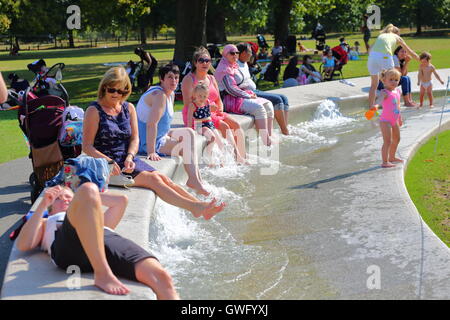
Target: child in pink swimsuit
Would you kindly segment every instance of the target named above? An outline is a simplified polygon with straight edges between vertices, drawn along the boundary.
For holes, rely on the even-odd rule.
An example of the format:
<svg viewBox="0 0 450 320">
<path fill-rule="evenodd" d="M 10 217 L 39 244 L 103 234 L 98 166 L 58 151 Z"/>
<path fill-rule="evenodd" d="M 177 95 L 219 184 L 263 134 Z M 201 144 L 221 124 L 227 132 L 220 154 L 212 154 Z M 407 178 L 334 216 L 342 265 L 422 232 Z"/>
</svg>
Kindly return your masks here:
<svg viewBox="0 0 450 320">
<path fill-rule="evenodd" d="M 395 156 L 400 139 L 400 126 L 402 126 L 402 120 L 400 110 L 401 91 L 397 87 L 400 80 L 401 74 L 398 70 L 392 68 L 382 73 L 381 78 L 385 89 L 382 90 L 377 102 L 381 101 L 382 108 L 382 113 L 380 117 L 380 127 L 383 138 L 383 143 L 381 151 L 382 155 L 382 167 L 384 168 L 395 167 L 395 163 L 403 163 L 404 161 Z"/>
</svg>

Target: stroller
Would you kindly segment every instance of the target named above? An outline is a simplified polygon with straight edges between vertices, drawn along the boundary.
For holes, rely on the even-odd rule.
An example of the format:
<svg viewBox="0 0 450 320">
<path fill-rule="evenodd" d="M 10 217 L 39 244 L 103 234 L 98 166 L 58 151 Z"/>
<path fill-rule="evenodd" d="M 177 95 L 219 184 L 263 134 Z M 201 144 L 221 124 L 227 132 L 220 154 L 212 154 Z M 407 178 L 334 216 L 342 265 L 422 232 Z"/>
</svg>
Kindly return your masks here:
<svg viewBox="0 0 450 320">
<path fill-rule="evenodd" d="M 261 70 L 260 76 L 257 81 L 257 85 L 261 80 L 269 81 L 274 83 L 274 87 L 279 85 L 279 76 L 281 69 L 281 56 L 282 55 L 278 54 L 273 56 L 272 57 L 271 62 L 267 65 L 266 65 L 262 71 Z"/>
<path fill-rule="evenodd" d="M 324 30 L 322 25 L 319 23 L 318 23 L 312 34 L 312 39 L 313 37 L 316 41 L 316 50 L 321 51 L 323 51 L 326 44 L 325 42 L 326 38 L 326 34 Z"/>
<path fill-rule="evenodd" d="M 343 72 L 342 73 L 343 66 L 347 64 L 349 57 L 347 51 L 340 45 L 337 46 L 332 48 L 331 48 L 333 56 L 334 57 L 338 60 L 332 72 L 330 73 L 328 77 L 325 77 L 325 75 L 323 69 L 323 64 L 320 65 L 320 72 L 323 76 L 324 81 L 331 81 L 338 77 L 340 80 L 344 79 Z"/>
<path fill-rule="evenodd" d="M 269 45 L 268 45 L 264 36 L 260 34 L 259 34 L 256 36 L 259 47 L 268 49 L 269 47 Z"/>
<path fill-rule="evenodd" d="M 183 100 L 181 88 L 181 84 L 184 77 L 191 72 L 192 68 L 192 65 L 190 61 L 183 62 L 174 60 L 173 63 L 177 65 L 178 66 L 180 71 L 179 82 L 176 90 L 175 91 L 175 100 L 179 101 Z"/>
<path fill-rule="evenodd" d="M 212 60 L 212 66 L 213 68 L 217 68 L 218 65 L 222 56 L 220 52 L 219 48 L 217 44 L 208 44 L 207 47 L 207 49 L 209 53 Z"/>
<path fill-rule="evenodd" d="M 31 83 L 31 92 L 38 97 L 43 97 L 49 95 L 57 96 L 64 100 L 66 105 L 69 105 L 69 96 L 66 89 L 61 83 L 62 77 L 62 71 L 65 67 L 65 63 L 57 63 L 48 69 L 44 60 L 40 59 L 32 63 L 27 66 L 29 70 L 36 74 L 35 81 Z"/>
<path fill-rule="evenodd" d="M 33 204 L 45 186 L 45 182 L 52 178 L 58 174 L 66 159 L 76 157 L 81 153 L 81 146 L 69 147 L 62 147 L 59 143 L 58 137 L 64 120 L 63 115 L 67 103 L 60 97 L 53 95 L 48 95 L 39 97 L 32 92 L 32 88 L 28 88 L 19 103 L 18 116 L 19 126 L 23 132 L 26 138 L 30 148 L 30 152 L 29 156 L 32 160 L 33 172 L 30 176 L 29 181 L 32 188 L 31 193 L 31 200 Z"/>
</svg>

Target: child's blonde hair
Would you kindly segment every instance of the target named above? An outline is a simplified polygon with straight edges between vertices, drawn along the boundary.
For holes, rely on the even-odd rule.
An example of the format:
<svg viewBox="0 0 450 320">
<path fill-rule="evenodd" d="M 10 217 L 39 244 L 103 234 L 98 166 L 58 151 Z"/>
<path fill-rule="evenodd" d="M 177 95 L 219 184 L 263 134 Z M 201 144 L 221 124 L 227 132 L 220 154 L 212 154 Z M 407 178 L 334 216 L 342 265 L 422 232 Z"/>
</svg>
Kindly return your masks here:
<svg viewBox="0 0 450 320">
<path fill-rule="evenodd" d="M 381 73 L 381 79 L 386 79 L 391 76 L 395 76 L 397 80 L 401 80 L 400 79 L 402 75 L 401 72 L 394 68 L 390 68 L 392 69 L 383 70 Z"/>
<path fill-rule="evenodd" d="M 385 28 L 380 31 L 380 34 L 387 33 L 392 33 L 399 34 L 400 32 L 399 28 L 396 27 L 392 24 L 388 24 Z"/>
<path fill-rule="evenodd" d="M 422 53 L 421 53 L 419 57 L 421 59 L 419 60 L 427 59 L 425 60 L 430 61 L 432 57 L 432 55 L 428 52 L 424 52 Z"/>
<path fill-rule="evenodd" d="M 209 88 L 204 82 L 200 82 L 194 87 L 193 92 L 194 93 L 199 91 L 203 91 L 209 93 Z"/>
</svg>

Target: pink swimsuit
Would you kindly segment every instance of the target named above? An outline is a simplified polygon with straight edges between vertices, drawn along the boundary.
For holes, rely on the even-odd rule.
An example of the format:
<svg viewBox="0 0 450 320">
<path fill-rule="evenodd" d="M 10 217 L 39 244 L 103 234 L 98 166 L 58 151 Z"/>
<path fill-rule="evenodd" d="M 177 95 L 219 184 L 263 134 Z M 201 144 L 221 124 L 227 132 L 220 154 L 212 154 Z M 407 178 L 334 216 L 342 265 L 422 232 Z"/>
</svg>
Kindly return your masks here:
<svg viewBox="0 0 450 320">
<path fill-rule="evenodd" d="M 209 83 L 209 93 L 208 100 L 212 102 L 216 102 L 220 97 L 219 93 L 217 89 L 214 85 L 213 80 L 211 75 L 208 75 Z M 214 124 L 215 128 L 219 128 L 220 126 L 220 121 L 221 121 L 227 118 L 227 114 L 223 112 L 217 111 L 211 111 L 211 118 Z M 185 126 L 187 126 L 187 117 L 189 106 L 184 106 L 182 111 L 183 119 Z M 193 81 L 193 86 L 195 86 L 198 82 L 198 81 L 195 76 L 191 73 L 188 75 L 190 75 Z"/>
<path fill-rule="evenodd" d="M 401 94 L 400 89 L 396 88 L 393 92 L 385 89 L 382 90 L 386 94 L 386 98 L 383 100 L 382 104 L 383 110 L 382 108 L 382 113 L 380 117 L 380 121 L 389 122 L 393 126 L 398 125 L 400 117 L 401 117 L 400 113 L 400 109 L 398 108 L 398 104 L 400 100 Z"/>
</svg>

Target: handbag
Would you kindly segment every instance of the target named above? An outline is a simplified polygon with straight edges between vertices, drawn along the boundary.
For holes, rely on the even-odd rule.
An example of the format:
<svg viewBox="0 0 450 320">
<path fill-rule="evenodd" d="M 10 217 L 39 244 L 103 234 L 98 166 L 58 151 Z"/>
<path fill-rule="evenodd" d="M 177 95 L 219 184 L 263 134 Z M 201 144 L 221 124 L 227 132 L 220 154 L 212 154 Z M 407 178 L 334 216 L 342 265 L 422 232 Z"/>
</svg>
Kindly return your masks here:
<svg viewBox="0 0 450 320">
<path fill-rule="evenodd" d="M 132 176 L 123 174 L 118 174 L 120 175 L 111 175 L 109 178 L 109 185 L 127 188 L 134 185 L 135 183 L 134 178 L 133 180 Z"/>
</svg>

